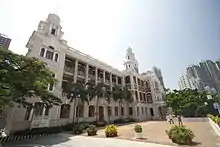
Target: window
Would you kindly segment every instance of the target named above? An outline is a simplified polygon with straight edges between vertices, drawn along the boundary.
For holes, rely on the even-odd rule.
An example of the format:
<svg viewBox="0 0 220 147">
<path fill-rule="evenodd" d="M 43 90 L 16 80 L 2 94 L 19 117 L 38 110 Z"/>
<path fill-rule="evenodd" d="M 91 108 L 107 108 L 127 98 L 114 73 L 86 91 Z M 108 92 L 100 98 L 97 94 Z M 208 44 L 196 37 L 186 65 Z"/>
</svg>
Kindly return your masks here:
<svg viewBox="0 0 220 147">
<path fill-rule="evenodd" d="M 133 108 L 131 107 L 129 107 L 129 115 L 133 115 Z"/>
<path fill-rule="evenodd" d="M 61 105 L 60 118 L 69 118 L 70 110 L 70 105 L 68 104 L 63 104 Z"/>
<path fill-rule="evenodd" d="M 56 52 L 55 56 L 55 60 L 57 63 L 58 59 L 58 54 Z"/>
<path fill-rule="evenodd" d="M 139 116 L 140 112 L 139 111 L 139 107 L 137 107 L 137 116 Z"/>
<path fill-rule="evenodd" d="M 154 116 L 154 113 L 153 108 L 150 108 L 150 112 L 151 116 Z"/>
<path fill-rule="evenodd" d="M 41 57 L 44 57 L 45 50 L 46 49 L 42 48 L 40 54 Z"/>
<path fill-rule="evenodd" d="M 56 29 L 54 28 L 52 28 L 51 33 L 53 35 L 55 35 L 56 31 Z"/>
<path fill-rule="evenodd" d="M 53 89 L 54 83 L 50 83 L 52 84 L 49 84 L 49 90 L 52 91 Z M 55 76 L 55 74 L 52 74 L 53 79 Z"/>
<path fill-rule="evenodd" d="M 115 116 L 118 116 L 118 107 L 115 107 Z"/>
<path fill-rule="evenodd" d="M 51 109 L 47 106 L 46 105 L 45 112 L 45 116 L 48 116 L 49 114 L 49 109 Z"/>
<path fill-rule="evenodd" d="M 139 92 L 135 91 L 135 95 L 137 102 L 138 100 L 138 93 Z"/>
<path fill-rule="evenodd" d="M 142 114 L 144 114 L 144 109 L 145 108 L 141 107 Z"/>
<path fill-rule="evenodd" d="M 76 117 L 83 117 L 83 114 L 84 110 L 83 112 L 84 108 L 84 105 L 80 105 L 76 107 Z"/>
<path fill-rule="evenodd" d="M 111 107 L 108 107 L 108 116 L 111 116 Z"/>
<path fill-rule="evenodd" d="M 26 108 L 26 112 L 25 117 L 24 119 L 27 120 L 29 120 L 32 108 L 31 107 L 27 107 L 29 108 Z"/>
<path fill-rule="evenodd" d="M 121 114 L 123 117 L 124 113 L 124 109 L 125 108 L 121 107 Z"/>
<path fill-rule="evenodd" d="M 95 107 L 93 106 L 89 106 L 89 117 L 94 117 L 95 109 Z"/>
<path fill-rule="evenodd" d="M 130 56 L 128 56 L 128 61 L 130 58 Z"/>
<path fill-rule="evenodd" d="M 145 107 L 145 113 L 147 116 L 147 107 Z"/>
<path fill-rule="evenodd" d="M 43 110 L 44 106 L 43 103 L 37 102 L 36 104 L 35 102 L 34 111 L 35 116 L 41 116 L 43 114 Z"/>
<path fill-rule="evenodd" d="M 53 60 L 53 55 L 54 53 L 48 50 L 47 50 L 46 54 L 46 58 L 52 60 Z"/>
</svg>

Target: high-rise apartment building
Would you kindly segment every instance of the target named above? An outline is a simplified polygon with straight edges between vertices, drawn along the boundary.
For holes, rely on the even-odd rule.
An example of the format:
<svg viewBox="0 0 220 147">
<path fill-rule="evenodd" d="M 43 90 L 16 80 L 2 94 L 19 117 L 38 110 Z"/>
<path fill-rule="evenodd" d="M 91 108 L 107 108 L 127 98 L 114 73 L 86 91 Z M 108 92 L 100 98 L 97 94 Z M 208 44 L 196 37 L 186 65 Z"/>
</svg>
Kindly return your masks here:
<svg viewBox="0 0 220 147">
<path fill-rule="evenodd" d="M 194 87 L 192 87 L 191 83 L 187 74 L 183 74 L 180 78 L 178 83 L 180 88 L 180 90 L 187 89 L 187 88 L 192 89 L 194 89 Z"/>
<path fill-rule="evenodd" d="M 6 49 L 8 49 L 10 45 L 11 39 L 6 36 L 7 35 L 0 34 L 0 47 L 2 47 Z"/>
<path fill-rule="evenodd" d="M 160 118 L 165 115 L 163 109 L 164 103 L 163 99 L 164 89 L 156 75 L 152 72 L 150 72 L 139 74 L 138 67 L 138 63 L 131 48 L 128 48 L 126 53 L 124 65 L 125 65 L 125 70 L 121 71 L 113 67 L 75 49 L 69 46 L 66 41 L 62 39 L 62 35 L 63 35 L 60 18 L 54 14 L 49 14 L 46 21 L 40 21 L 37 30 L 33 32 L 27 44 L 28 51 L 27 56 L 30 57 L 35 57 L 47 63 L 49 69 L 54 72 L 55 77 L 58 81 L 57 85 L 53 86 L 49 86 L 49 90 L 63 101 L 62 106 L 55 106 L 46 111 L 46 109 L 40 101 L 33 104 L 43 106 L 31 109 L 17 108 L 17 107 L 11 112 L 16 112 L 16 115 L 11 114 L 9 115 L 11 119 L 7 127 L 11 130 L 15 130 L 39 127 L 44 127 L 62 125 L 72 122 L 74 116 L 76 115 L 73 109 L 74 104 L 69 102 L 65 94 L 63 94 L 62 87 L 64 87 L 66 83 L 72 81 L 75 83 L 85 83 L 89 81 L 94 82 L 95 84 L 103 82 L 111 87 L 112 90 L 115 86 L 119 86 L 122 88 L 126 86 L 132 92 L 133 102 L 129 103 L 125 101 L 120 102 L 120 108 L 119 106 L 119 102 L 112 100 L 109 105 L 105 98 L 99 100 L 99 105 L 97 109 L 96 104 L 96 99 L 93 100 L 88 104 L 79 103 L 76 109 L 79 117 L 79 122 L 82 121 L 91 122 L 96 120 L 96 118 L 100 121 L 109 121 L 109 118 L 107 114 L 110 114 L 110 121 L 120 118 L 134 118 L 138 120 L 142 120 L 156 118 Z M 43 113 L 36 113 L 39 111 Z"/>
<path fill-rule="evenodd" d="M 160 81 L 161 84 L 164 88 L 165 90 L 165 87 L 162 74 L 161 69 L 158 68 L 154 66 L 152 69 L 152 70 L 157 76 Z"/>
<path fill-rule="evenodd" d="M 220 92 L 220 82 L 219 71 L 216 65 L 213 61 L 209 60 L 204 60 L 206 61 L 203 61 L 199 63 L 201 70 L 202 75 L 203 75 L 201 79 L 203 82 L 205 86 L 210 86 L 208 87 L 213 88 L 218 92 Z"/>
</svg>

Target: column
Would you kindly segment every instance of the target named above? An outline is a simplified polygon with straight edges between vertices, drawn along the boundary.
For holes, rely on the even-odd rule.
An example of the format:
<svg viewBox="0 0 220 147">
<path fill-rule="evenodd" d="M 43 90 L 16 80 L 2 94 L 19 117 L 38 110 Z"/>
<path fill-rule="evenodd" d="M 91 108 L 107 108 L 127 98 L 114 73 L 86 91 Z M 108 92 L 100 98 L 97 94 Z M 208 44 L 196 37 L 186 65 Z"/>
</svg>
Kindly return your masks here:
<svg viewBox="0 0 220 147">
<path fill-rule="evenodd" d="M 78 70 L 78 60 L 76 60 L 75 63 L 74 76 L 74 80 L 73 80 L 75 84 L 77 82 L 77 78 Z"/>
<path fill-rule="evenodd" d="M 89 74 L 89 64 L 86 64 L 86 75 L 85 82 L 87 83 L 88 82 Z"/>
<path fill-rule="evenodd" d="M 95 67 L 95 84 L 97 84 L 98 80 L 98 69 L 99 68 Z"/>
<path fill-rule="evenodd" d="M 122 85 L 124 88 L 125 84 L 125 77 L 122 77 Z"/>
<path fill-rule="evenodd" d="M 31 113 L 30 111 L 29 119 L 27 120 L 31 121 L 32 121 L 32 120 L 34 113 L 34 104 L 36 103 L 33 103 L 32 106 Z"/>
<path fill-rule="evenodd" d="M 118 85 L 118 76 L 116 74 L 116 85 Z"/>
<path fill-rule="evenodd" d="M 136 80 L 137 89 L 138 95 L 137 93 L 138 97 L 138 102 L 140 99 L 139 86 L 138 82 L 138 78 L 136 77 L 135 76 Z"/>
<path fill-rule="evenodd" d="M 103 69 L 103 83 L 105 83 L 105 71 Z"/>
<path fill-rule="evenodd" d="M 112 73 L 109 73 L 110 77 L 110 88 L 112 91 Z"/>
</svg>

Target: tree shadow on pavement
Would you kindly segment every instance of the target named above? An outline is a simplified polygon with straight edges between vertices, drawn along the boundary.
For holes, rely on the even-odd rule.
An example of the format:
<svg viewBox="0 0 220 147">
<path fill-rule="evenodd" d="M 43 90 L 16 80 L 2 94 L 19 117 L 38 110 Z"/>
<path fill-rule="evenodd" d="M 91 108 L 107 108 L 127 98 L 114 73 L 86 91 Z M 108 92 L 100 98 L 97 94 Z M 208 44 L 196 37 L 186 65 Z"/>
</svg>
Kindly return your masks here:
<svg viewBox="0 0 220 147">
<path fill-rule="evenodd" d="M 70 140 L 70 137 L 74 137 L 74 135 L 72 134 L 61 133 L 59 134 L 43 137 L 37 138 L 25 140 L 23 140 L 15 142 L 8 143 L 3 146 L 3 147 L 5 146 L 6 147 L 10 147 L 20 145 L 29 145 L 34 144 L 46 146 L 50 146 L 66 142 Z"/>
</svg>

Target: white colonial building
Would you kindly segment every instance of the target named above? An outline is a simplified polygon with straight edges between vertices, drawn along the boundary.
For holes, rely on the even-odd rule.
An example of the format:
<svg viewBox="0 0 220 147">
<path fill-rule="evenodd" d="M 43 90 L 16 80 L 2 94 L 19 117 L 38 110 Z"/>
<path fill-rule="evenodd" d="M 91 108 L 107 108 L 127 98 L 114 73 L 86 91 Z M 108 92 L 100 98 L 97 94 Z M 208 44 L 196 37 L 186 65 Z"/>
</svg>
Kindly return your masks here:
<svg viewBox="0 0 220 147">
<path fill-rule="evenodd" d="M 96 117 L 101 121 L 108 121 L 108 114 L 109 109 L 110 119 L 112 121 L 120 117 L 127 118 L 133 118 L 138 120 L 159 119 L 163 116 L 162 106 L 164 105 L 163 101 L 164 89 L 155 73 L 149 71 L 145 73 L 139 74 L 138 63 L 131 48 L 127 49 L 125 65 L 125 70 L 121 71 L 113 67 L 79 51 L 73 48 L 68 46 L 67 42 L 61 38 L 63 34 L 60 19 L 56 14 L 49 14 L 46 21 L 40 21 L 38 28 L 31 36 L 27 44 L 28 51 L 27 56 L 38 58 L 48 64 L 49 69 L 53 71 L 55 77 L 58 81 L 57 85 L 50 85 L 49 90 L 59 97 L 64 103 L 60 106 L 55 106 L 49 109 L 42 108 L 40 102 L 35 103 L 34 110 L 14 107 L 9 114 L 7 126 L 8 130 L 16 130 L 39 127 L 63 125 L 72 122 L 74 116 L 73 103 L 69 103 L 69 100 L 62 93 L 62 86 L 66 84 L 69 81 L 84 83 L 91 80 L 96 83 L 103 82 L 110 85 L 110 87 L 114 87 L 115 85 L 122 86 L 126 86 L 133 92 L 133 101 L 130 105 L 126 102 L 122 102 L 122 107 L 119 107 L 119 102 L 111 101 L 110 105 L 108 105 L 105 99 L 101 99 L 99 103 L 98 113 L 96 113 L 96 100 L 91 101 L 89 105 L 85 103 L 85 104 L 78 103 L 77 111 L 79 111 L 79 121 L 84 121 L 88 122 L 95 121 Z"/>
</svg>

